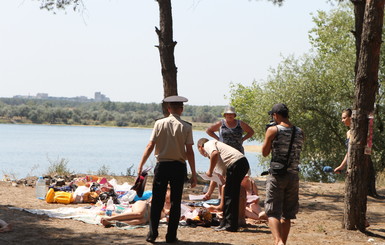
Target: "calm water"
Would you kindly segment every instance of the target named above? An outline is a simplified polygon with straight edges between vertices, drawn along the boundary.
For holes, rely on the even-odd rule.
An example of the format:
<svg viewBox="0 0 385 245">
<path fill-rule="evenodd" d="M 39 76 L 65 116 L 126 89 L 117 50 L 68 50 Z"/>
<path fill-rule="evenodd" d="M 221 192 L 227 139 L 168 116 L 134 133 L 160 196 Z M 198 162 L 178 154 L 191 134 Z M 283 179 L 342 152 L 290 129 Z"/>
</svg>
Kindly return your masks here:
<svg viewBox="0 0 385 245">
<path fill-rule="evenodd" d="M 75 126 L 20 125 L 0 124 L 0 170 L 0 174 L 13 174 L 17 178 L 22 178 L 31 175 L 37 176 L 46 173 L 50 164 L 49 160 L 53 161 L 64 158 L 68 161 L 67 167 L 71 170 L 77 173 L 95 173 L 103 166 L 108 167 L 109 172 L 117 174 L 126 173 L 127 168 L 134 165 L 133 169 L 136 173 L 137 166 L 142 156 L 144 149 L 148 142 L 152 129 L 122 128 L 107 127 Z M 256 153 L 245 153 L 251 166 L 253 176 L 260 174 L 261 170 Z M 194 146 L 196 161 L 196 167 L 197 171 L 206 171 L 209 163 L 208 159 L 202 157 Z M 201 137 L 208 137 L 204 131 L 193 131 L 195 144 Z M 147 167 L 156 162 L 152 154 L 146 164 Z M 246 144 L 257 144 L 257 142 L 249 142 Z"/>
</svg>

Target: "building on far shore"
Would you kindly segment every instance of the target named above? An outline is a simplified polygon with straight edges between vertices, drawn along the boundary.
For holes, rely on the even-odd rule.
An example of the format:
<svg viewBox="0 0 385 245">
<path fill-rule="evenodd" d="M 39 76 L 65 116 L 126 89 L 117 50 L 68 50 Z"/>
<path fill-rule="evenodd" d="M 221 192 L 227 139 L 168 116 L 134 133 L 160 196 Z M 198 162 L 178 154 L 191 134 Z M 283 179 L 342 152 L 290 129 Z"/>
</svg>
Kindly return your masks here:
<svg viewBox="0 0 385 245">
<path fill-rule="evenodd" d="M 100 92 L 95 92 L 94 98 L 95 102 L 106 102 L 110 101 L 110 99 Z"/>
<path fill-rule="evenodd" d="M 81 102 L 106 102 L 110 101 L 110 99 L 100 92 L 95 92 L 94 98 L 87 98 L 86 96 L 68 97 L 53 97 L 48 95 L 48 93 L 37 93 L 36 96 L 30 95 L 17 95 L 13 96 L 13 98 L 30 99 L 52 100 L 63 100 Z"/>
</svg>

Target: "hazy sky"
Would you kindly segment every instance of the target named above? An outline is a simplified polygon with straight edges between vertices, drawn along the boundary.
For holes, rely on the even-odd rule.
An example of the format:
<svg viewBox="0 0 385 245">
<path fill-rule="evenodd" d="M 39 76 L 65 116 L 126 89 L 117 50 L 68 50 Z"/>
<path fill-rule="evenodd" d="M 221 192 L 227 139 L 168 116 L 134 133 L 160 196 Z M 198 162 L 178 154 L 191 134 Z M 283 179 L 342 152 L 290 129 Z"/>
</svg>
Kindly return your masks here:
<svg viewBox="0 0 385 245">
<path fill-rule="evenodd" d="M 84 96 L 93 98 L 94 92 L 100 91 L 114 101 L 133 101 L 147 103 L 154 102 L 159 103 L 163 98 L 163 89 L 158 49 L 154 47 L 158 42 L 154 27 L 159 25 L 159 6 L 155 0 L 83 0 L 86 8 L 82 13 L 72 11 L 53 13 L 39 9 L 39 2 L 31 0 L 9 0 L 0 2 L 0 97 L 11 97 L 15 95 L 35 95 L 39 93 L 47 93 L 51 96 L 63 96 L 67 97 Z M 265 0 L 172 0 L 174 39 L 178 43 L 175 50 L 176 65 L 178 69 L 178 93 L 188 98 L 191 105 L 225 105 L 229 101 L 224 97 L 228 95 L 230 82 L 249 85 L 255 80 L 265 80 L 270 68 L 277 66 L 283 56 L 293 54 L 298 56 L 309 50 L 308 31 L 314 26 L 311 14 L 319 10 L 326 10 L 332 7 L 324 0 L 287 0 L 281 8 Z"/>
</svg>

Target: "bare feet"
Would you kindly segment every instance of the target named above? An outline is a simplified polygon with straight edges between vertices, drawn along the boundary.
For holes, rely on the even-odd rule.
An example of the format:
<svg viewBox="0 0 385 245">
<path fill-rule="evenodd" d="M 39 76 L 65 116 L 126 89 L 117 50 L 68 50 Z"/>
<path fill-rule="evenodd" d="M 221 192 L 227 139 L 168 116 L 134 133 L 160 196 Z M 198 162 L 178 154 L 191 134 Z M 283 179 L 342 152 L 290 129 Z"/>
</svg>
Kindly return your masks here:
<svg viewBox="0 0 385 245">
<path fill-rule="evenodd" d="M 113 224 L 105 218 L 101 218 L 101 221 L 100 221 L 103 226 L 105 227 L 109 227 Z"/>
</svg>

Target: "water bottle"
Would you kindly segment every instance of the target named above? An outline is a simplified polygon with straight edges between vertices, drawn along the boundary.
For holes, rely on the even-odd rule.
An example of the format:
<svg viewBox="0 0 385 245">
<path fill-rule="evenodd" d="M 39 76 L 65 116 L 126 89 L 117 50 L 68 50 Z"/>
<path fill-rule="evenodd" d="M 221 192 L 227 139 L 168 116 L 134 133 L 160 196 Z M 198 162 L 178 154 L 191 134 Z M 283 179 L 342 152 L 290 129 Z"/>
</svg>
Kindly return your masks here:
<svg viewBox="0 0 385 245">
<path fill-rule="evenodd" d="M 114 203 L 112 198 L 111 196 L 107 202 L 106 211 L 106 215 L 108 216 L 112 216 L 112 213 L 114 209 Z"/>
<path fill-rule="evenodd" d="M 37 181 L 36 184 L 36 198 L 43 200 L 45 199 L 46 192 L 47 192 L 46 188 L 46 184 L 45 181 L 42 176 L 40 176 Z"/>
</svg>

